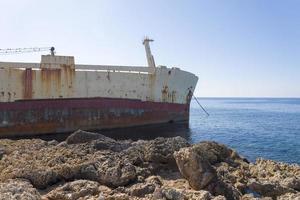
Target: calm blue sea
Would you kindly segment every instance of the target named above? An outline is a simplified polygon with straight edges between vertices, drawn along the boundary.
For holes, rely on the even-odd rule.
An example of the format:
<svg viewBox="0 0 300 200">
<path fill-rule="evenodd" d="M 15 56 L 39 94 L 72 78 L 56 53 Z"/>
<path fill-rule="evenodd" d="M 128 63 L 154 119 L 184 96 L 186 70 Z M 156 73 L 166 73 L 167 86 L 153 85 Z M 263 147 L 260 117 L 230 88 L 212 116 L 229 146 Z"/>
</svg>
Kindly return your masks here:
<svg viewBox="0 0 300 200">
<path fill-rule="evenodd" d="M 300 164 L 300 99 L 292 98 L 285 99 L 279 98 L 198 98 L 199 102 L 203 105 L 210 114 L 208 118 L 197 103 L 193 100 L 191 104 L 190 131 L 190 139 L 193 143 L 205 140 L 213 140 L 228 145 L 236 150 L 251 161 L 253 161 L 258 157 L 262 157 L 274 160 Z"/>
</svg>

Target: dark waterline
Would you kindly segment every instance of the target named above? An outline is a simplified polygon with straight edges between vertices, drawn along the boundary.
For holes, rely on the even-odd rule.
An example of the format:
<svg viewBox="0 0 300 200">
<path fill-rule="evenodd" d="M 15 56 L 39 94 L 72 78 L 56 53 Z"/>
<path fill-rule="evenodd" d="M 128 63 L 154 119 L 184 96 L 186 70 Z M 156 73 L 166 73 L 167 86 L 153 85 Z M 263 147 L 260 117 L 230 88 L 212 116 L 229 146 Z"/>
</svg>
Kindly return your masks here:
<svg viewBox="0 0 300 200">
<path fill-rule="evenodd" d="M 165 124 L 149 125 L 137 127 L 125 128 L 102 130 L 89 130 L 89 132 L 99 133 L 108 137 L 118 140 L 131 140 L 135 141 L 140 139 L 145 140 L 150 140 L 154 139 L 158 137 L 169 137 L 180 136 L 190 141 L 191 140 L 190 133 L 189 124 L 185 123 L 167 123 Z M 41 139 L 47 141 L 56 140 L 60 142 L 64 141 L 67 137 L 73 133 L 73 132 L 69 133 L 56 133 L 40 135 L 25 136 L 21 136 L 5 137 L 7 139 L 11 139 L 15 140 L 22 139 Z"/>
</svg>

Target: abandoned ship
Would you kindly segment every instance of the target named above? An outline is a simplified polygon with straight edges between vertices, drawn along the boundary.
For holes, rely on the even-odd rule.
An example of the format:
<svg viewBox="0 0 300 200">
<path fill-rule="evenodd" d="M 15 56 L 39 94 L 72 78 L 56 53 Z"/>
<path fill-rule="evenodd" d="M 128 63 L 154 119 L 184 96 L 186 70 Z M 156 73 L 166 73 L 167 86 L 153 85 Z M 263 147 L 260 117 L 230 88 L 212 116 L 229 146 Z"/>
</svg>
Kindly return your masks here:
<svg viewBox="0 0 300 200">
<path fill-rule="evenodd" d="M 76 64 L 73 56 L 56 56 L 53 47 L 50 55 L 42 55 L 40 63 L 0 62 L 0 137 L 9 136 L 37 135 L 44 134 L 69 132 L 79 129 L 85 130 L 106 129 L 141 126 L 152 124 L 184 122 L 188 124 L 189 118 L 190 103 L 198 78 L 194 74 L 175 68 L 168 68 L 164 66 L 156 66 L 151 52 L 149 43 L 154 40 L 146 38 L 143 42 L 145 47 L 148 67 L 127 66 L 87 65 Z"/>
</svg>

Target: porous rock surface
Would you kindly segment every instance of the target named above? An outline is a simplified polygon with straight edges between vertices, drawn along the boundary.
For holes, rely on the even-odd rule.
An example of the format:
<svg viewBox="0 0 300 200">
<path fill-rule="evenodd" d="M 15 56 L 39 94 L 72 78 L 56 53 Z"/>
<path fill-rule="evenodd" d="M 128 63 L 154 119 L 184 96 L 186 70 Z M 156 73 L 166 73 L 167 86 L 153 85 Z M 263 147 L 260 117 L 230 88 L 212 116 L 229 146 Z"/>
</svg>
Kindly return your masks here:
<svg viewBox="0 0 300 200">
<path fill-rule="evenodd" d="M 128 140 L 118 141 L 103 135 L 79 130 L 74 133 L 62 142 L 33 139 L 12 140 L 6 139 L 0 140 L 0 199 L 16 199 L 71 200 L 80 199 L 84 200 L 121 199 L 140 199 L 185 200 L 191 199 L 198 200 L 207 200 L 242 199 L 246 200 L 263 199 L 300 199 L 300 165 L 291 165 L 269 160 L 259 159 L 254 163 L 250 163 L 233 150 L 216 142 L 206 141 L 191 145 L 182 137 L 164 138 L 158 138 L 148 141 L 142 140 L 134 141 Z"/>
</svg>

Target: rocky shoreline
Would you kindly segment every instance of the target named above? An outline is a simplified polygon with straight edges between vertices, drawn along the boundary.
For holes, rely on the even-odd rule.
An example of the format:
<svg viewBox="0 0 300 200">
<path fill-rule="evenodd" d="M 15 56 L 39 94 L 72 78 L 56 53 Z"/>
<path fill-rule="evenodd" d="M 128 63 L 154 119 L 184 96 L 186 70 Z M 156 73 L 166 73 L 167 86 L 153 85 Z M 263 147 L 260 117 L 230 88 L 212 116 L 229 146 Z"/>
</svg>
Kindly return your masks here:
<svg viewBox="0 0 300 200">
<path fill-rule="evenodd" d="M 237 152 L 221 144 L 214 142 L 206 141 L 191 145 L 182 137 L 164 138 L 157 138 L 153 140 L 140 140 L 136 141 L 126 140 L 118 141 L 99 134 L 81 131 L 80 130 L 70 135 L 64 142 L 46 141 L 39 139 L 26 139 L 16 140 L 4 139 L 0 140 L 0 200 L 14 199 L 31 200 L 72 200 L 79 199 L 83 200 L 126 199 L 167 199 L 182 200 L 186 199 L 205 200 L 241 199 L 245 200 L 258 199 L 300 199 L 300 165 L 282 163 L 269 160 L 259 159 L 254 163 L 249 163 L 246 159 L 239 156 Z"/>
</svg>

